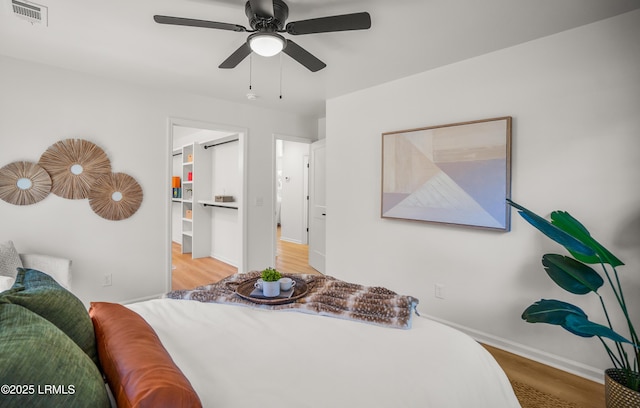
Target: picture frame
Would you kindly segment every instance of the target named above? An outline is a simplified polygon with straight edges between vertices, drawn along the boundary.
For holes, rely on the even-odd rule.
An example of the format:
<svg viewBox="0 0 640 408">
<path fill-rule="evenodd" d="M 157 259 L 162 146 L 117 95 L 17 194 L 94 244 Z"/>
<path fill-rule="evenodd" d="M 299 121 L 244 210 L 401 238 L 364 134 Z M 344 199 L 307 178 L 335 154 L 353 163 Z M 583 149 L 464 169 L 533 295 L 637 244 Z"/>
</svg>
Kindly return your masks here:
<svg viewBox="0 0 640 408">
<path fill-rule="evenodd" d="M 494 118 L 382 133 L 381 218 L 387 218 L 460 225 L 502 231 L 510 231 L 510 209 L 506 202 L 511 193 L 511 146 L 512 116 Z"/>
</svg>

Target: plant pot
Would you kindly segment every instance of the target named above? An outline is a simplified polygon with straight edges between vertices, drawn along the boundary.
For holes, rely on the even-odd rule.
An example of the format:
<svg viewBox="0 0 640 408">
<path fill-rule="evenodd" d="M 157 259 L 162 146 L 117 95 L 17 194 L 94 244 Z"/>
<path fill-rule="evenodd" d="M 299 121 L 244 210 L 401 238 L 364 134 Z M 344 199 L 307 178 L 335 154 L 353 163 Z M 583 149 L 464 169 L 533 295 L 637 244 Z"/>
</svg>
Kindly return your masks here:
<svg viewBox="0 0 640 408">
<path fill-rule="evenodd" d="M 605 370 L 605 399 L 607 408 L 636 408 L 640 407 L 640 392 L 632 390 L 624 385 L 624 378 L 625 380 L 624 370 L 612 368 Z"/>
<path fill-rule="evenodd" d="M 263 295 L 266 297 L 275 297 L 280 295 L 280 284 L 278 281 L 274 281 L 266 282 L 266 281 L 262 283 L 262 287 Z"/>
</svg>

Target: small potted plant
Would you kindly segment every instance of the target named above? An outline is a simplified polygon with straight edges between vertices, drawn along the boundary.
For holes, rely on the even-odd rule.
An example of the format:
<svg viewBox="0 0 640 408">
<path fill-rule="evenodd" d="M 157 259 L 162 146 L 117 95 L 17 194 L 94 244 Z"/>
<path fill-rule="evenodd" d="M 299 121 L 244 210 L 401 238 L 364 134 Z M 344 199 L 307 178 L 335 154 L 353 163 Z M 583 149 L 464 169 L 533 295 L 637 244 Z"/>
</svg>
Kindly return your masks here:
<svg viewBox="0 0 640 408">
<path fill-rule="evenodd" d="M 261 275 L 262 281 L 262 287 L 263 295 L 267 297 L 277 297 L 280 293 L 280 285 L 279 281 L 282 276 L 276 269 L 269 267 L 262 271 Z"/>
<path fill-rule="evenodd" d="M 568 292 L 578 295 L 595 294 L 599 299 L 608 324 L 604 325 L 590 321 L 584 311 L 577 306 L 558 300 L 542 299 L 529 306 L 522 314 L 523 319 L 531 323 L 544 323 L 561 326 L 566 330 L 580 337 L 597 337 L 602 344 L 614 367 L 605 370 L 605 387 L 607 407 L 638 407 L 640 402 L 640 337 L 634 327 L 616 268 L 625 264 L 594 239 L 584 225 L 564 211 L 555 211 L 551 213 L 550 222 L 517 203 L 507 199 L 508 203 L 517 209 L 523 218 L 545 235 L 566 248 L 571 256 L 565 256 L 557 254 L 545 254 L 542 258 L 542 263 L 549 277 L 559 286 Z M 606 282 L 613 293 L 623 319 L 626 324 L 624 336 L 613 328 L 610 318 L 610 312 L 606 306 L 605 300 L 598 291 Z M 599 264 L 603 277 L 589 264 Z"/>
</svg>

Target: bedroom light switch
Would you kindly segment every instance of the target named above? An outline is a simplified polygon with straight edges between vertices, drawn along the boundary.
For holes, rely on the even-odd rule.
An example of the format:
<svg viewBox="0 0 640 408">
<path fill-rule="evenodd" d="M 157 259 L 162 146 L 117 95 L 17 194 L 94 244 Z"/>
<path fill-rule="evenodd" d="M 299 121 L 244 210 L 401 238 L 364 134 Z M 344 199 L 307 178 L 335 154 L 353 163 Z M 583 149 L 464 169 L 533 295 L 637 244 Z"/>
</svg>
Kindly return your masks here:
<svg viewBox="0 0 640 408">
<path fill-rule="evenodd" d="M 112 284 L 112 275 L 110 274 L 106 274 L 103 276 L 102 285 L 103 286 L 111 286 Z"/>
<path fill-rule="evenodd" d="M 435 284 L 434 289 L 434 294 L 436 298 L 443 299 L 445 298 L 445 285 L 443 284 Z"/>
</svg>

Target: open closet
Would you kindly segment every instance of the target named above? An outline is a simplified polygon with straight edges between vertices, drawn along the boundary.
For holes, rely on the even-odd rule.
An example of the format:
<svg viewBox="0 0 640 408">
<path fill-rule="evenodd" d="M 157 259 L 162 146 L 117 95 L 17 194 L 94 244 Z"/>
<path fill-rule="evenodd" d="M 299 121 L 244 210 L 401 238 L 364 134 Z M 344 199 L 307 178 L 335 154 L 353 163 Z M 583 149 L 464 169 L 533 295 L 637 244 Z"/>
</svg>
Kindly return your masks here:
<svg viewBox="0 0 640 408">
<path fill-rule="evenodd" d="M 192 259 L 211 257 L 243 270 L 244 264 L 244 214 L 243 210 L 244 172 L 244 134 L 241 132 L 218 130 L 172 124 L 173 145 L 171 179 L 171 219 L 172 241 L 180 246 L 182 254 L 191 254 Z"/>
</svg>

